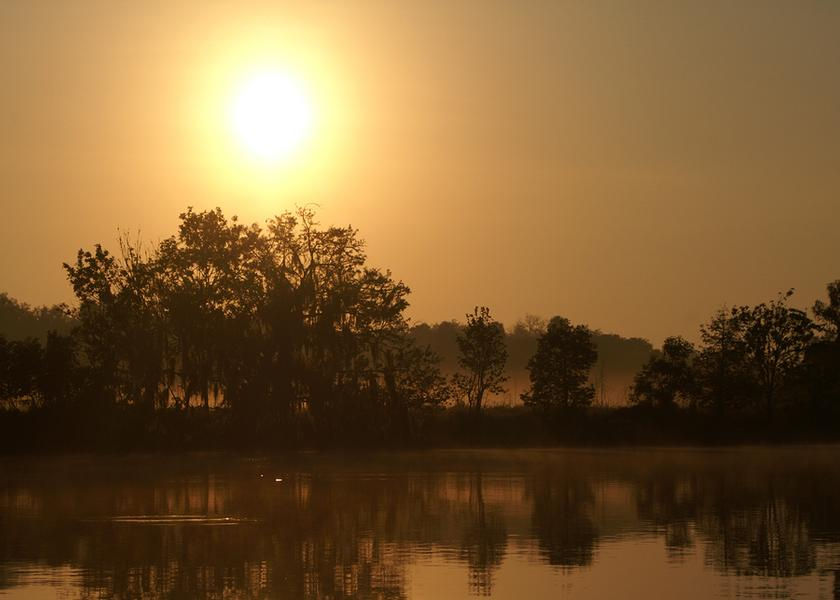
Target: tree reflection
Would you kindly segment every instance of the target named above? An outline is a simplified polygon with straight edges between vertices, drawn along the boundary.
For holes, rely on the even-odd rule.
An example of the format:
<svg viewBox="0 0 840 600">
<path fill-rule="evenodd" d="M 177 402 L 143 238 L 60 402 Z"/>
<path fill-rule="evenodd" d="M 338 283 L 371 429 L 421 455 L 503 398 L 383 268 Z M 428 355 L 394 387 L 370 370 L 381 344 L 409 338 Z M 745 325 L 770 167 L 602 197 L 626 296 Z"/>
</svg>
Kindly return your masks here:
<svg viewBox="0 0 840 600">
<path fill-rule="evenodd" d="M 670 558 L 681 559 L 686 551 L 694 547 L 695 542 L 692 527 L 692 521 L 697 509 L 697 492 L 695 479 L 678 479 L 663 473 L 659 478 L 643 479 L 635 486 L 637 511 L 641 518 L 652 523 L 664 531 L 666 549 Z"/>
<path fill-rule="evenodd" d="M 751 469 L 735 469 L 731 466 L 709 469 L 707 464 L 697 472 L 685 474 L 672 471 L 659 471 L 635 483 L 638 516 L 664 529 L 666 547 L 673 553 L 694 546 L 693 530 L 703 540 L 706 561 L 720 570 L 738 574 L 771 577 L 787 577 L 805 575 L 817 567 L 815 550 L 818 540 L 837 542 L 840 522 L 836 512 L 828 508 L 840 484 L 836 473 L 765 465 Z"/>
<path fill-rule="evenodd" d="M 598 534 L 589 514 L 593 498 L 591 483 L 576 477 L 558 476 L 551 473 L 546 473 L 533 479 L 533 510 L 532 523 L 534 534 L 538 541 L 540 551 L 550 564 L 567 567 L 589 565 L 592 561 Z"/>
<path fill-rule="evenodd" d="M 25 585 L 28 569 L 43 570 L 89 597 L 173 597 L 402 598 L 408 595 L 412 565 L 421 555 L 466 564 L 464 579 L 471 594 L 492 595 L 495 577 L 510 554 L 538 555 L 540 562 L 571 569 L 595 563 L 599 547 L 620 536 L 632 540 L 656 531 L 672 558 L 701 551 L 708 568 L 732 574 L 782 578 L 817 572 L 837 576 L 840 521 L 837 505 L 840 477 L 830 452 L 821 460 L 765 460 L 751 454 L 651 459 L 614 454 L 547 457 L 528 453 L 514 462 L 495 462 L 484 455 L 465 454 L 470 461 L 458 463 L 457 456 L 429 454 L 409 465 L 398 459 L 353 465 L 331 457 L 277 468 L 263 461 L 181 458 L 161 466 L 162 459 L 120 459 L 103 467 L 70 460 L 22 461 L 18 467 L 0 467 L 0 590 Z M 112 519 L 114 516 L 188 515 L 209 517 L 207 522 L 147 523 Z M 282 471 L 282 483 L 273 474 Z"/>
<path fill-rule="evenodd" d="M 501 563 L 505 553 L 507 544 L 507 533 L 503 517 L 496 512 L 487 510 L 484 498 L 482 473 L 478 472 L 470 475 L 470 486 L 466 525 L 463 531 L 460 548 L 460 557 L 468 563 L 470 587 L 471 592 L 481 595 L 490 595 L 492 591 L 492 573 Z"/>
<path fill-rule="evenodd" d="M 811 538 L 807 515 L 802 513 L 793 501 L 770 486 L 757 496 L 755 490 L 750 490 L 745 487 L 741 489 L 744 495 L 741 499 L 727 490 L 728 502 L 718 500 L 716 511 L 704 511 L 698 515 L 698 527 L 708 541 L 706 548 L 707 559 L 721 570 L 733 571 L 738 574 L 777 577 L 787 577 L 807 574 L 815 568 L 814 542 Z"/>
</svg>

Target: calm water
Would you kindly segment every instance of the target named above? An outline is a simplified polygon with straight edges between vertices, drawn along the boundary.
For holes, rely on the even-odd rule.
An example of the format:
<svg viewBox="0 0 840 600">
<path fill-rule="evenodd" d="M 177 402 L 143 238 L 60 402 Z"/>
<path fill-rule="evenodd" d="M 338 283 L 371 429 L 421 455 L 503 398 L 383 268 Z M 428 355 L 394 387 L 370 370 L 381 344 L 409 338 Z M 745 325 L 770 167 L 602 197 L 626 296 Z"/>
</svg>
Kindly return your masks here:
<svg viewBox="0 0 840 600">
<path fill-rule="evenodd" d="M 23 459 L 0 461 L 0 595 L 24 598 L 76 597 L 167 598 L 216 597 L 291 598 L 395 598 L 440 599 L 485 596 L 516 599 L 563 598 L 840 598 L 840 446 L 719 450 L 603 450 L 448 451 L 380 456 L 301 455 L 277 459 L 257 459 L 213 455 L 184 457 Z"/>
</svg>

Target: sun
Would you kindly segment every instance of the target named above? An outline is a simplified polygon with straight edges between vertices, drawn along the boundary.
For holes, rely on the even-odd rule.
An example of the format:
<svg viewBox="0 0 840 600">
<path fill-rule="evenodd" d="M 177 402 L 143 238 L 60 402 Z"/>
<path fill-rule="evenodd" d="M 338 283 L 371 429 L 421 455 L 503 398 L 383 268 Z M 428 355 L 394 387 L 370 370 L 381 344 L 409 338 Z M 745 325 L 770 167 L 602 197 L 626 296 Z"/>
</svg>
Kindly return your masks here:
<svg viewBox="0 0 840 600">
<path fill-rule="evenodd" d="M 274 164 L 290 159 L 311 135 L 314 119 L 312 102 L 303 83 L 292 75 L 282 71 L 267 70 L 251 75 L 237 89 L 231 106 L 230 121 L 232 131 L 236 140 L 251 157 L 265 163 Z"/>
</svg>

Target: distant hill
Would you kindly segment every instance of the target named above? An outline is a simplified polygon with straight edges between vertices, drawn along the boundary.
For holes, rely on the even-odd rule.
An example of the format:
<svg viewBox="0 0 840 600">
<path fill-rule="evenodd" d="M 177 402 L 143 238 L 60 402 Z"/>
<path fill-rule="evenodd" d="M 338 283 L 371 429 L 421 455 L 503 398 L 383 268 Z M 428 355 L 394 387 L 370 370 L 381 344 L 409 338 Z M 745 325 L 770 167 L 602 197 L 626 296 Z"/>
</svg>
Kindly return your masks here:
<svg viewBox="0 0 840 600">
<path fill-rule="evenodd" d="M 589 377 L 596 388 L 596 402 L 618 407 L 627 403 L 627 393 L 635 374 L 654 352 L 652 345 L 646 340 L 639 338 L 626 338 L 616 334 L 594 331 L 593 340 L 598 352 L 598 359 Z M 518 404 L 520 394 L 530 387 L 527 363 L 536 350 L 540 327 L 521 322 L 506 334 L 508 353 L 508 392 L 496 398 L 496 403 Z M 412 327 L 411 334 L 420 345 L 429 346 L 441 357 L 441 369 L 448 374 L 458 371 L 458 349 L 456 341 L 461 325 L 453 320 L 434 324 L 421 323 Z"/>
<path fill-rule="evenodd" d="M 0 293 L 0 335 L 9 340 L 21 340 L 29 338 L 35 338 L 45 342 L 48 331 L 54 330 L 63 333 L 68 333 L 74 325 L 73 319 L 66 315 L 61 306 L 45 307 L 31 307 L 12 298 L 6 293 Z"/>
</svg>

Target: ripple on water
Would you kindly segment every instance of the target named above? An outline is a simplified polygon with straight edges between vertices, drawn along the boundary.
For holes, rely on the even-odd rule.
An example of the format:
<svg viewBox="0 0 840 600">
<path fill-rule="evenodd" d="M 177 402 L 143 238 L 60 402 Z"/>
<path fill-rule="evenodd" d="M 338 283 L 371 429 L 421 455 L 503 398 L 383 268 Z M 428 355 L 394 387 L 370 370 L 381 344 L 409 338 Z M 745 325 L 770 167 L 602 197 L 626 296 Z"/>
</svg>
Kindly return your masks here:
<svg viewBox="0 0 840 600">
<path fill-rule="evenodd" d="M 124 515 L 108 517 L 103 519 L 92 519 L 95 521 L 105 521 L 117 524 L 136 525 L 180 525 L 184 524 L 191 525 L 219 526 L 224 525 L 237 525 L 247 523 L 253 523 L 257 520 L 238 517 L 226 516 L 184 515 L 172 514 L 174 515 Z"/>
</svg>

